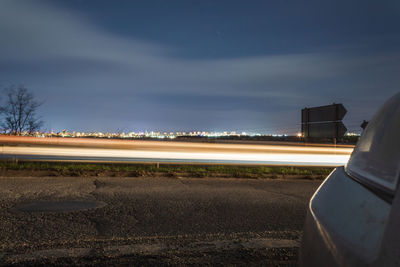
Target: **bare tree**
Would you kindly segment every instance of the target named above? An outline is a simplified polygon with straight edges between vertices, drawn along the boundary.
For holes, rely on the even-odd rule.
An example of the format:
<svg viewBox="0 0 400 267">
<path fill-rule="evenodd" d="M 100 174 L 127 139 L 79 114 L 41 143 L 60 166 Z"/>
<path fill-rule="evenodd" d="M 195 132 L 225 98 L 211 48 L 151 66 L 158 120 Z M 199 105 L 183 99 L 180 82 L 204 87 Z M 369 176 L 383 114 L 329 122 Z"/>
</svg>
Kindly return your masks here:
<svg viewBox="0 0 400 267">
<path fill-rule="evenodd" d="M 7 133 L 15 135 L 20 135 L 24 132 L 31 134 L 40 129 L 44 122 L 36 115 L 37 108 L 41 106 L 44 102 L 39 102 L 35 100 L 34 95 L 27 90 L 24 86 L 20 86 L 16 88 L 12 86 L 4 90 L 5 96 L 5 103 L 0 107 L 0 111 L 3 116 L 3 120 L 1 124 L 3 130 Z"/>
</svg>

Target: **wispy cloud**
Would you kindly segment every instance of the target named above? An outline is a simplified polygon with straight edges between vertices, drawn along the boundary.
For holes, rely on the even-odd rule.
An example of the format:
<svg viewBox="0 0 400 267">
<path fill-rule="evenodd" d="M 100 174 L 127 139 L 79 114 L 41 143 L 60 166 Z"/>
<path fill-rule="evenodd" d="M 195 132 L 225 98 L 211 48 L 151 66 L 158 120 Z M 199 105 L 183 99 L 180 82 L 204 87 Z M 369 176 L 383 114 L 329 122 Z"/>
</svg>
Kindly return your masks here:
<svg viewBox="0 0 400 267">
<path fill-rule="evenodd" d="M 83 113 L 89 121 L 101 117 L 106 128 L 116 127 L 116 120 L 109 116 L 111 109 L 126 114 L 146 111 L 145 118 L 152 121 L 162 112 L 165 119 L 162 127 L 166 127 L 176 113 L 189 111 L 191 102 L 199 109 L 198 100 L 207 101 L 207 111 L 214 111 L 217 117 L 230 116 L 225 112 L 233 109 L 232 102 L 239 111 L 245 110 L 253 124 L 261 124 L 253 119 L 261 119 L 260 112 L 265 111 L 265 125 L 280 120 L 276 103 L 284 103 L 285 115 L 289 111 L 296 115 L 301 107 L 342 101 L 356 108 L 363 99 L 376 98 L 377 104 L 398 90 L 400 81 L 397 71 L 400 67 L 400 52 L 365 54 L 350 53 L 344 49 L 334 51 L 299 54 L 286 54 L 220 59 L 185 59 L 171 56 L 175 48 L 117 35 L 96 26 L 79 14 L 37 1 L 5 1 L 0 2 L 0 83 L 23 83 L 36 90 L 37 95 L 47 99 L 46 112 L 56 108 L 61 116 L 67 114 L 74 118 Z M 182 116 L 181 122 L 193 126 L 198 120 L 207 127 L 200 114 L 191 114 L 192 118 Z M 88 124 L 69 121 L 65 118 L 66 127 L 83 127 Z M 296 123 L 297 117 L 288 116 L 288 125 Z M 130 120 L 134 123 L 132 116 L 117 122 L 126 124 Z M 49 120 L 56 121 L 55 117 L 50 116 Z M 261 102 L 266 102 L 263 110 Z M 185 104 L 176 105 L 177 101 Z"/>
</svg>

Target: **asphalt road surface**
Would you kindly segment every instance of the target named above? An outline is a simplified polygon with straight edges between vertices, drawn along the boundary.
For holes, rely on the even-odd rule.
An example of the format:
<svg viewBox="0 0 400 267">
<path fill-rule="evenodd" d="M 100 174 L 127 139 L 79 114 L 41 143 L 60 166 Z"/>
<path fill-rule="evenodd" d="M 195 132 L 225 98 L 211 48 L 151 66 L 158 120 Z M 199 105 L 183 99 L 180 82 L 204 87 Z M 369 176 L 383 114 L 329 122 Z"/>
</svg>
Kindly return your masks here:
<svg viewBox="0 0 400 267">
<path fill-rule="evenodd" d="M 37 264 L 130 265 L 184 265 L 188 264 L 292 266 L 297 264 L 297 254 L 308 201 L 319 185 L 321 181 L 289 180 L 182 178 L 106 178 L 54 177 L 32 178 L 0 178 L 0 262 L 6 265 L 12 264 L 23 265 Z"/>
</svg>

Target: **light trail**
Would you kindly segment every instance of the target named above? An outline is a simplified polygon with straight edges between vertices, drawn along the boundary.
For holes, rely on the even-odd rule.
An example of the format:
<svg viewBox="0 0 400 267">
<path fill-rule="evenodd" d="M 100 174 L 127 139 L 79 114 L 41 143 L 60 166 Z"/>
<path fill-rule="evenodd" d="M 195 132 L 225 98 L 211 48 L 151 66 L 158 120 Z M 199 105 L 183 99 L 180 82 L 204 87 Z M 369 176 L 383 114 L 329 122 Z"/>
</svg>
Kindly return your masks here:
<svg viewBox="0 0 400 267">
<path fill-rule="evenodd" d="M 346 164 L 352 151 L 352 147 L 315 146 L 293 145 L 268 145 L 246 144 L 220 144 L 159 141 L 113 140 L 96 139 L 98 140 L 82 139 L 33 138 L 19 137 L 5 138 L 0 137 L 0 142 L 4 144 L 0 148 L 2 158 L 11 158 L 61 160 L 116 162 L 124 161 L 135 162 L 163 162 L 196 163 L 222 163 L 245 164 L 285 165 L 308 166 L 340 166 Z"/>
<path fill-rule="evenodd" d="M 343 154 L 350 154 L 355 146 L 348 145 L 339 145 L 335 146 L 330 144 L 311 144 L 283 142 L 257 142 L 233 143 L 216 143 L 194 142 L 162 141 L 121 140 L 117 139 L 101 139 L 79 138 L 43 138 L 27 137 L 0 135 L 0 144 L 32 145 L 49 146 L 61 146 L 84 147 L 109 148 L 113 148 L 155 150 L 181 150 L 186 151 L 213 150 L 225 150 L 244 151 L 248 150 L 252 152 L 266 152 L 277 151 L 285 153 L 302 153 Z"/>
</svg>

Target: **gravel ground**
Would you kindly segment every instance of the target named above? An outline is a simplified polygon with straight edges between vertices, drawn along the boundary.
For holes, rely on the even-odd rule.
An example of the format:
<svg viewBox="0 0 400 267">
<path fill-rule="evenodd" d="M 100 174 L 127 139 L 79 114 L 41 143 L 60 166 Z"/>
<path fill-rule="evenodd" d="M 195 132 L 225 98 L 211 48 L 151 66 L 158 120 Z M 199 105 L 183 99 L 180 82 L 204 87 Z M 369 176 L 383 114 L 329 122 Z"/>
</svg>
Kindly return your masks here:
<svg viewBox="0 0 400 267">
<path fill-rule="evenodd" d="M 5 265 L 40 265 L 44 264 L 67 265 L 191 265 L 189 264 L 292 266 L 297 264 L 297 254 L 308 201 L 321 181 L 293 180 L 189 178 L 178 178 L 66 177 L 0 177 L 0 261 Z M 77 201 L 89 201 L 90 205 L 82 205 L 81 210 Z M 41 209 L 43 201 L 47 201 L 45 210 Z M 95 208 L 90 208 L 93 203 L 101 203 Z M 73 202 L 73 210 L 65 208 Z"/>
</svg>

